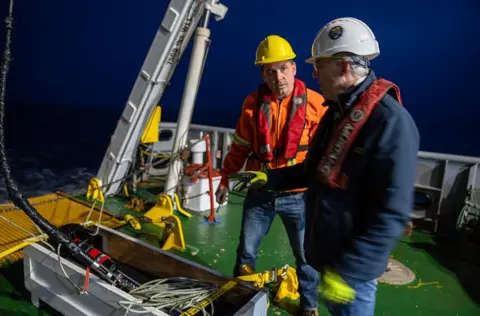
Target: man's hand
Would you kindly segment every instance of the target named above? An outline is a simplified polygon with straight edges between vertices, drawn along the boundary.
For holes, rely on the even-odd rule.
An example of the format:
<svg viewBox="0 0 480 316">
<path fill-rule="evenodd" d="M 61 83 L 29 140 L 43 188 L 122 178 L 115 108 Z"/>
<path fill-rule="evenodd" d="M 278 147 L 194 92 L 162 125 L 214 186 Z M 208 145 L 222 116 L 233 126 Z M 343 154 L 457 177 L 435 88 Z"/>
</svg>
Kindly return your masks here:
<svg viewBox="0 0 480 316">
<path fill-rule="evenodd" d="M 327 268 L 324 272 L 321 279 L 321 283 L 319 291 L 322 296 L 328 301 L 331 301 L 338 304 L 348 304 L 353 302 L 355 298 L 355 290 L 350 287 L 342 278 L 341 276 L 337 274 L 334 270 Z"/>
<path fill-rule="evenodd" d="M 266 173 L 262 172 L 254 171 L 247 171 L 245 172 L 238 172 L 233 174 L 229 176 L 229 180 L 232 181 L 238 181 L 243 183 L 249 188 L 261 188 L 265 186 L 268 180 Z"/>
<path fill-rule="evenodd" d="M 215 194 L 216 196 L 216 202 L 219 204 L 223 204 L 226 200 L 228 193 L 228 187 L 223 185 L 219 185 Z"/>
</svg>

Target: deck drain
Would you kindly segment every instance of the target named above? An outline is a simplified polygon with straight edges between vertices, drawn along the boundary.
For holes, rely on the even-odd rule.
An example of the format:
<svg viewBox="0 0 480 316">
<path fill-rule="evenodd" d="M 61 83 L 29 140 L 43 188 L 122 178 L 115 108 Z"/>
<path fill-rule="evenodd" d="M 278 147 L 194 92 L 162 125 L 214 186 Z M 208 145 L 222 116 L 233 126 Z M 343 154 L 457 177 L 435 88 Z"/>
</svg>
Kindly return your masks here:
<svg viewBox="0 0 480 316">
<path fill-rule="evenodd" d="M 397 285 L 405 285 L 410 283 L 415 280 L 415 275 L 413 271 L 403 264 L 398 261 L 394 259 L 390 258 L 388 263 L 387 270 L 382 276 L 378 278 L 378 282 Z"/>
</svg>

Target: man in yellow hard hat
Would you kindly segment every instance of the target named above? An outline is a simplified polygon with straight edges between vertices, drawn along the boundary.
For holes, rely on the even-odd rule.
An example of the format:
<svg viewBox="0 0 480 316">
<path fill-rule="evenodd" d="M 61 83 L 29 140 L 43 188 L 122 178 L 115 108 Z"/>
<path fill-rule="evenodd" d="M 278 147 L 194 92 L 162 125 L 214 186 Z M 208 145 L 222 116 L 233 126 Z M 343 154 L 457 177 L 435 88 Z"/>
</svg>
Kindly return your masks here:
<svg viewBox="0 0 480 316">
<path fill-rule="evenodd" d="M 320 120 L 326 110 L 323 106 L 324 98 L 318 93 L 306 88 L 305 83 L 296 78 L 296 65 L 293 60 L 296 56 L 290 44 L 280 36 L 270 35 L 263 40 L 257 48 L 255 64 L 261 67 L 260 74 L 264 82 L 259 86 L 258 90 L 248 95 L 243 104 L 241 115 L 237 124 L 231 147 L 224 161 L 221 183 L 216 193 L 217 202 L 224 203 L 228 192 L 228 176 L 240 170 L 246 162 L 246 171 L 257 171 L 295 165 L 305 159 L 308 146 Z M 235 276 L 240 275 L 244 269 L 255 269 L 257 254 L 263 238 L 267 233 L 276 215 L 280 216 L 286 229 L 296 260 L 296 269 L 299 282 L 300 304 L 302 315 L 317 315 L 318 295 L 318 276 L 316 271 L 306 264 L 303 248 L 305 220 L 304 222 L 305 204 L 304 200 L 305 188 L 282 192 L 271 192 L 261 189 L 249 189 L 244 202 L 240 240 L 234 272 Z"/>
</svg>

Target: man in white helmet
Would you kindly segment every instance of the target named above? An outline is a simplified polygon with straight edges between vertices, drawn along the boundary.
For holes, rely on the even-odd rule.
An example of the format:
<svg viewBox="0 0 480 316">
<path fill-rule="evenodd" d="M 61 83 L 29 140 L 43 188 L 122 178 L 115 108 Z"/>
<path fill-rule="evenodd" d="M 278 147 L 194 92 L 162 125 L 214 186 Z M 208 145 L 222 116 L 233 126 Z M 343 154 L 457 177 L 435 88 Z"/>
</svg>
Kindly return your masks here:
<svg viewBox="0 0 480 316">
<path fill-rule="evenodd" d="M 307 263 L 320 272 L 322 279 L 321 290 L 326 299 L 328 308 L 332 315 L 344 315 L 367 316 L 374 315 L 377 278 L 385 272 L 389 257 L 397 239 L 407 227 L 413 207 L 414 184 L 419 138 L 418 130 L 411 116 L 402 105 L 399 89 L 394 83 L 377 77 L 369 67 L 369 62 L 379 55 L 379 46 L 371 29 L 362 21 L 352 18 L 340 18 L 330 22 L 319 31 L 312 46 L 312 56 L 306 61 L 314 65 L 314 74 L 325 97 L 328 110 L 322 119 L 310 145 L 306 160 L 301 165 L 268 171 L 267 190 L 285 190 L 308 185 L 306 212 L 305 251 Z"/>
</svg>

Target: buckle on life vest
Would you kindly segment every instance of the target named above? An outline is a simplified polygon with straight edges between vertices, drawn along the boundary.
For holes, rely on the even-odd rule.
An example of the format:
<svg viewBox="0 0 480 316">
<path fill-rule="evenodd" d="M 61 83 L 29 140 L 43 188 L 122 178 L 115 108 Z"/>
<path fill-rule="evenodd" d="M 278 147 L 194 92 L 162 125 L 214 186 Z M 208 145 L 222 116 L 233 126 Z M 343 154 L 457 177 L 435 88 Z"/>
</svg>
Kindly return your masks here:
<svg viewBox="0 0 480 316">
<path fill-rule="evenodd" d="M 282 154 L 283 156 L 284 150 L 285 152 L 285 147 L 281 147 L 283 148 L 274 148 L 272 151 L 273 157 L 276 159 L 280 157 Z"/>
<path fill-rule="evenodd" d="M 274 159 L 278 159 L 284 152 L 284 148 L 274 148 L 272 151 L 273 157 Z M 257 153 L 256 152 L 252 152 L 248 155 L 247 159 L 252 159 L 262 161 L 259 157 Z"/>
<path fill-rule="evenodd" d="M 281 157 L 279 156 L 284 156 L 285 152 L 285 147 L 281 147 L 283 148 L 275 148 L 273 152 L 273 156 L 276 158 Z M 299 154 L 297 153 L 308 151 L 309 147 L 308 145 L 299 145 L 297 148 L 296 154 Z M 294 159 L 297 157 L 293 157 L 289 159 Z"/>
<path fill-rule="evenodd" d="M 272 151 L 272 152 L 274 159 L 277 159 L 283 155 L 284 155 L 285 149 L 285 147 L 280 147 L 282 148 L 274 148 Z M 308 151 L 309 147 L 308 145 L 299 145 L 297 149 L 297 155 L 299 152 L 303 152 Z M 261 160 L 256 152 L 251 152 L 247 157 L 247 159 L 253 159 L 258 160 L 262 161 Z M 293 160 L 295 158 L 294 156 Z"/>
</svg>

